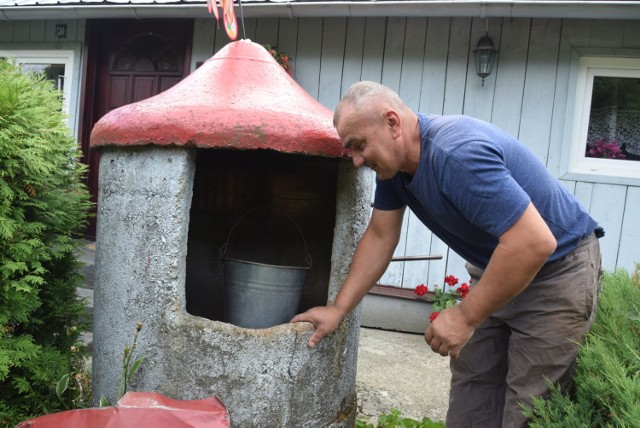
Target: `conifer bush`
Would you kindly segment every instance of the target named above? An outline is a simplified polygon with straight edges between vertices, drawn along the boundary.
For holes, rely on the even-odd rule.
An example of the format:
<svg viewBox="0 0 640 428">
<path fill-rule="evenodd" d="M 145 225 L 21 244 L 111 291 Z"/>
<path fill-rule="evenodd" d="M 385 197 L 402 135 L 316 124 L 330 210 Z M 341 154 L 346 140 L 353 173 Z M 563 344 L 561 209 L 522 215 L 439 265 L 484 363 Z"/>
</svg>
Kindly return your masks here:
<svg viewBox="0 0 640 428">
<path fill-rule="evenodd" d="M 527 408 L 524 413 L 533 420 L 529 426 L 542 428 L 559 427 L 640 427 L 640 285 L 638 267 L 633 277 L 623 270 L 605 274 L 596 320 L 593 327 L 579 353 L 575 377 L 576 390 L 569 394 L 562 394 L 555 387 L 552 396 L 547 399 L 539 398 L 534 401 L 533 407 Z"/>
<path fill-rule="evenodd" d="M 0 426 L 12 426 L 27 418 L 66 409 L 72 401 L 56 395 L 56 384 L 77 368 L 79 353 L 78 338 L 89 326 L 84 303 L 76 296 L 76 289 L 83 281 L 76 255 L 80 242 L 77 238 L 85 226 L 90 204 L 88 192 L 81 180 L 86 168 L 78 161 L 79 154 L 76 144 L 64 122 L 65 117 L 61 110 L 61 94 L 42 76 L 22 74 L 17 66 L 0 58 Z"/>
</svg>

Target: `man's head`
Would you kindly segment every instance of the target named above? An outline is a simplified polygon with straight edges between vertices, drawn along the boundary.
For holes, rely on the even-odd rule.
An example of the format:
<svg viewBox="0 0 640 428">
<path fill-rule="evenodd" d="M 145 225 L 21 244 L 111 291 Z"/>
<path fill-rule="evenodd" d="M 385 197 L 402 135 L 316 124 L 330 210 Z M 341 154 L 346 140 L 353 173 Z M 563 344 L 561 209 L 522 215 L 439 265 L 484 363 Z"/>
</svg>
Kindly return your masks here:
<svg viewBox="0 0 640 428">
<path fill-rule="evenodd" d="M 403 148 L 402 133 L 402 122 L 413 114 L 394 91 L 387 87 L 375 82 L 364 81 L 356 83 L 350 87 L 335 109 L 333 122 L 345 147 L 351 150 L 353 162 L 356 167 L 367 166 L 374 170 L 380 179 L 387 179 L 393 177 L 398 171 L 402 170 L 406 153 Z"/>
<path fill-rule="evenodd" d="M 358 111 L 372 119 L 378 119 L 382 120 L 382 116 L 375 116 L 373 111 L 377 106 L 372 105 L 374 100 L 385 101 L 398 110 L 406 106 L 397 93 L 386 86 L 372 81 L 362 81 L 351 85 L 336 107 L 334 114 L 334 126 L 337 127 L 340 116 L 345 105 L 350 105 Z"/>
</svg>

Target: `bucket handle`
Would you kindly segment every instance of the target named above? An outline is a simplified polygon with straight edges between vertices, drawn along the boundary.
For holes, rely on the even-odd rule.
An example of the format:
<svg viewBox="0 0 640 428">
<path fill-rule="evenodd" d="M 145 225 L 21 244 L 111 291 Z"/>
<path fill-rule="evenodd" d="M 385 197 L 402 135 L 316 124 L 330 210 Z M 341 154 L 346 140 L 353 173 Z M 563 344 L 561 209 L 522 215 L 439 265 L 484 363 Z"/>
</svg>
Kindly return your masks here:
<svg viewBox="0 0 640 428">
<path fill-rule="evenodd" d="M 258 206 L 244 213 L 235 223 L 232 227 L 223 246 L 219 250 L 221 258 L 225 256 L 226 254 L 230 238 L 233 231 L 245 216 L 260 209 L 266 208 L 275 210 L 279 212 L 289 219 L 293 223 L 300 234 L 304 245 L 305 250 L 306 260 L 307 266 L 311 267 L 312 263 L 312 258 L 308 251 L 306 241 L 304 235 L 301 230 L 298 224 L 284 211 L 278 208 L 271 206 Z"/>
</svg>

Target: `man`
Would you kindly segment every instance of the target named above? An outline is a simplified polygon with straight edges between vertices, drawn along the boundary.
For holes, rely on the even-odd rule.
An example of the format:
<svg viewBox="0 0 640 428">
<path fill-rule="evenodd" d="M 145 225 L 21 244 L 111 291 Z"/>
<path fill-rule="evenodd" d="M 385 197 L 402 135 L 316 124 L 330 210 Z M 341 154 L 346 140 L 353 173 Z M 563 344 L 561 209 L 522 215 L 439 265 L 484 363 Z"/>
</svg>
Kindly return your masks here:
<svg viewBox="0 0 640 428">
<path fill-rule="evenodd" d="M 451 356 L 452 377 L 447 427 L 514 427 L 527 426 L 519 403 L 531 403 L 531 397 L 548 393 L 546 378 L 566 389 L 570 387 L 577 346 L 587 333 L 595 314 L 600 266 L 599 238 L 602 230 L 575 199 L 525 146 L 494 126 L 468 117 L 416 114 L 389 88 L 373 82 L 362 82 L 352 85 L 335 110 L 334 124 L 356 167 L 366 166 L 376 171 L 377 183 L 373 212 L 368 226 L 356 249 L 349 275 L 332 305 L 314 308 L 293 318 L 292 322 L 308 321 L 314 324 L 315 330 L 308 341 L 311 348 L 336 328 L 384 273 L 399 239 L 404 208 L 408 206 L 429 229 L 466 260 L 473 287 L 461 303 L 443 311 L 428 327 L 424 337 L 434 352 Z"/>
</svg>

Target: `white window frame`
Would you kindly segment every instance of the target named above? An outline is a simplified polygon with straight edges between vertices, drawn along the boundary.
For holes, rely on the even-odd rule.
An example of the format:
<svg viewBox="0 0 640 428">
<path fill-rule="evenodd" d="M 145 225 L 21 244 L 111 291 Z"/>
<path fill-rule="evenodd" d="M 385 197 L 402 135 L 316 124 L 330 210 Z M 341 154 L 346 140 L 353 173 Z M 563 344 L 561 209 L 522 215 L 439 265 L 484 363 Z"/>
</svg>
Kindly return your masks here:
<svg viewBox="0 0 640 428">
<path fill-rule="evenodd" d="M 593 87 L 593 80 L 595 76 L 640 78 L 640 55 L 637 51 L 625 52 L 618 51 L 609 53 L 609 55 L 582 51 L 574 51 L 570 81 L 569 100 L 574 99 L 574 103 L 567 102 L 566 128 L 565 141 L 569 143 L 564 145 L 563 156 L 564 172 L 560 175 L 563 179 L 594 182 L 640 185 L 640 161 L 617 159 L 607 159 L 587 157 L 585 153 L 591 106 L 591 102 Z"/>
<path fill-rule="evenodd" d="M 17 64 L 33 63 L 36 64 L 49 63 L 64 64 L 65 68 L 63 94 L 63 111 L 68 117 L 68 125 L 73 129 L 71 118 L 72 112 L 70 111 L 72 88 L 75 77 L 74 74 L 74 56 L 75 52 L 72 50 L 22 50 L 0 49 L 0 57 L 13 58 Z"/>
</svg>

